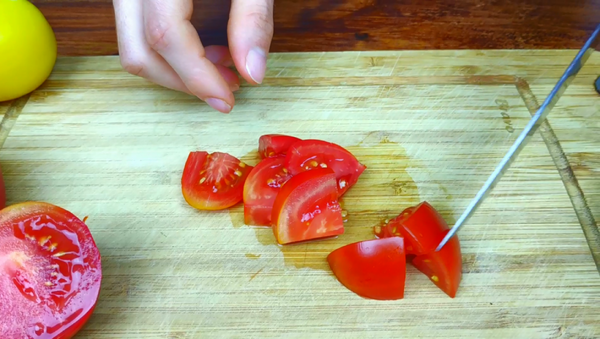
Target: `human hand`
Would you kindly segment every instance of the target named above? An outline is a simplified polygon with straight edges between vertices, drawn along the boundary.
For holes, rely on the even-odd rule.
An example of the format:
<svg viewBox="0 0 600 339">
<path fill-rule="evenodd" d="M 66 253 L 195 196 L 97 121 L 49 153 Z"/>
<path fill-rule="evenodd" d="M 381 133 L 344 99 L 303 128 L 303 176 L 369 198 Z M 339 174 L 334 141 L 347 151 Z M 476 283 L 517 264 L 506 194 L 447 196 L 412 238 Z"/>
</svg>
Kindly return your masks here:
<svg viewBox="0 0 600 339">
<path fill-rule="evenodd" d="M 198 97 L 220 112 L 229 113 L 235 102 L 233 92 L 239 89 L 239 79 L 231 69 L 227 68 L 233 64 L 244 79 L 253 84 L 260 84 L 264 78 L 267 57 L 273 33 L 273 0 L 232 0 L 228 29 L 228 39 L 230 48 L 223 46 L 203 46 L 195 29 L 190 21 L 193 8 L 193 0 L 112 0 L 114 5 L 120 58 L 123 68 L 129 73 L 143 77 L 162 86 L 187 93 Z"/>
</svg>

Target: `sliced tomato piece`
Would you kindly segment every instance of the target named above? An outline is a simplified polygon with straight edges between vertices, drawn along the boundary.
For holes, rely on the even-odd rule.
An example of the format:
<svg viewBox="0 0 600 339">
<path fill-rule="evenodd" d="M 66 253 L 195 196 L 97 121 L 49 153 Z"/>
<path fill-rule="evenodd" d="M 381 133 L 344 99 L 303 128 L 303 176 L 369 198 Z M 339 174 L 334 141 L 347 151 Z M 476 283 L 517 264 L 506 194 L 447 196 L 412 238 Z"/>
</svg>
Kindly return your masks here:
<svg viewBox="0 0 600 339">
<path fill-rule="evenodd" d="M 281 155 L 285 155 L 290 146 L 294 143 L 301 140 L 299 138 L 287 135 L 275 134 L 268 134 L 266 135 L 262 135 L 259 139 L 259 146 L 258 151 L 261 158 L 266 158 Z"/>
<path fill-rule="evenodd" d="M 0 332 L 3 338 L 71 338 L 82 328 L 93 312 L 98 298 L 102 279 L 101 257 L 88 227 L 79 219 L 71 213 L 59 207 L 50 204 L 38 202 L 29 202 L 12 205 L 0 211 Z"/>
<path fill-rule="evenodd" d="M 403 238 L 399 237 L 391 237 L 389 238 L 369 240 L 346 245 L 335 250 L 328 255 L 327 260 L 335 276 L 348 289 L 362 297 L 380 300 L 396 300 L 404 297 L 404 293 L 406 273 L 406 261 Z"/>
<path fill-rule="evenodd" d="M 439 252 L 434 252 L 449 230 L 448 225 L 439 213 L 428 202 L 423 202 L 415 206 L 407 208 L 397 217 L 389 221 L 387 225 L 375 228 L 376 237 L 383 238 L 399 236 L 404 237 L 407 255 L 414 256 L 412 263 L 417 269 L 426 275 L 441 289 L 451 297 L 455 296 L 462 277 L 462 256 L 458 237 L 454 236 Z"/>
<path fill-rule="evenodd" d="M 412 260 L 413 266 L 429 277 L 432 282 L 445 293 L 452 298 L 455 297 L 462 278 L 462 256 L 458 237 L 454 235 L 439 252 L 433 251 L 428 254 L 417 256 Z M 442 233 L 445 236 L 448 231 Z"/>
<path fill-rule="evenodd" d="M 293 144 L 288 150 L 286 157 L 286 168 L 294 175 L 306 171 L 313 170 L 319 168 L 329 168 L 333 170 L 336 176 L 338 196 L 342 196 L 346 191 L 356 183 L 366 167 L 357 160 L 354 155 L 342 147 L 336 144 L 320 140 L 313 140 L 309 139 L 300 141 Z"/>
<path fill-rule="evenodd" d="M 407 254 L 421 255 L 429 253 L 436 249 L 443 238 L 445 233 L 449 228 L 446 222 L 436 210 L 428 202 L 423 202 L 415 206 L 410 207 L 401 212 L 397 217 L 389 221 L 386 225 L 382 226 L 380 230 L 376 227 L 375 233 L 378 237 L 401 236 L 405 238 L 405 242 Z"/>
<path fill-rule="evenodd" d="M 226 153 L 216 152 L 210 154 L 204 151 L 198 151 L 196 152 L 190 152 L 183 171 L 182 180 L 182 193 L 187 203 L 193 207 L 202 210 L 219 210 L 231 207 L 242 201 L 243 197 L 243 189 L 246 178 L 253 167 L 242 162 L 235 157 Z"/>
<path fill-rule="evenodd" d="M 281 186 L 291 178 L 291 174 L 284 168 L 285 156 L 279 156 L 265 159 L 252 169 L 247 178 L 244 187 L 243 202 L 244 200 L 244 219 L 246 225 L 263 226 L 271 226 L 272 211 L 274 202 Z"/>
<path fill-rule="evenodd" d="M 336 180 L 334 172 L 330 169 L 318 169 L 313 171 L 302 172 L 288 180 L 281 188 L 275 199 L 272 212 L 273 232 L 279 244 L 286 244 L 334 236 L 343 234 L 344 228 L 340 205 L 337 199 Z"/>
</svg>

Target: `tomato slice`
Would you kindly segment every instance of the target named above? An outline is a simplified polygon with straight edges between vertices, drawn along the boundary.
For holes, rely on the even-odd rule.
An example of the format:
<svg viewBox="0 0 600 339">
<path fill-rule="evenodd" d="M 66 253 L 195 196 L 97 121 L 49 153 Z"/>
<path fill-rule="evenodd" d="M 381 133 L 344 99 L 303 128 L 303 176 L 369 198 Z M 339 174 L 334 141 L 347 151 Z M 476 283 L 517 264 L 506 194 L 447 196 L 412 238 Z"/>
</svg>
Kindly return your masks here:
<svg viewBox="0 0 600 339">
<path fill-rule="evenodd" d="M 285 155 L 290 146 L 301 139 L 292 136 L 277 134 L 268 134 L 266 135 L 262 135 L 259 139 L 259 147 L 258 151 L 261 158 L 266 158 L 281 155 Z"/>
<path fill-rule="evenodd" d="M 271 226 L 272 211 L 274 202 L 281 186 L 291 178 L 291 174 L 284 167 L 285 159 L 284 155 L 271 158 L 267 158 L 261 161 L 249 174 L 244 185 L 244 192 L 243 196 L 244 206 L 244 219 L 246 225 L 263 226 Z"/>
<path fill-rule="evenodd" d="M 423 202 L 415 206 L 407 208 L 379 230 L 377 226 L 374 231 L 377 237 L 384 238 L 399 236 L 404 237 L 407 255 L 414 256 L 412 263 L 417 269 L 426 275 L 441 289 L 451 297 L 455 296 L 462 277 L 462 256 L 458 237 L 454 236 L 439 252 L 434 252 L 449 230 L 448 225 L 438 212 L 428 202 Z"/>
<path fill-rule="evenodd" d="M 243 197 L 243 189 L 246 178 L 253 167 L 242 162 L 235 157 L 226 153 L 216 152 L 210 154 L 204 151 L 190 152 L 184 168 L 182 178 L 182 192 L 185 199 L 188 204 L 200 210 L 219 210 L 231 207 L 242 201 Z"/>
<path fill-rule="evenodd" d="M 336 180 L 334 172 L 330 169 L 324 168 L 311 171 L 303 172 L 289 179 L 281 188 L 275 199 L 272 212 L 273 232 L 279 244 L 286 244 L 309 240 L 336 236 L 344 233 L 343 219 L 340 205 L 337 199 Z"/>
<path fill-rule="evenodd" d="M 398 216 L 382 227 L 380 231 L 376 228 L 375 233 L 378 237 L 399 236 L 405 238 L 405 242 L 407 254 L 421 255 L 429 253 L 436 249 L 444 236 L 443 234 L 449 229 L 448 225 L 438 212 L 428 202 L 423 202 L 415 206 L 410 207 L 402 211 Z"/>
<path fill-rule="evenodd" d="M 346 191 L 356 183 L 366 167 L 357 160 L 354 155 L 342 147 L 336 144 L 320 140 L 309 140 L 300 141 L 293 144 L 288 150 L 286 157 L 286 167 L 294 176 L 302 172 L 319 168 L 329 168 L 333 170 L 336 176 L 337 184 L 338 196 L 342 196 Z"/>
<path fill-rule="evenodd" d="M 432 282 L 445 293 L 452 298 L 455 297 L 462 278 L 462 256 L 458 237 L 454 235 L 439 252 L 433 251 L 427 254 L 416 256 L 412 261 L 413 266 L 421 272 L 429 277 Z M 445 236 L 448 231 L 442 233 Z"/>
<path fill-rule="evenodd" d="M 328 255 L 327 260 L 334 274 L 340 282 L 347 288 L 358 295 L 367 298 L 381 300 L 393 300 L 402 299 L 404 295 L 406 272 L 406 260 L 404 248 L 404 240 L 400 237 L 391 237 L 380 239 L 368 240 L 347 245 L 335 250 Z"/>
<path fill-rule="evenodd" d="M 50 204 L 38 202 L 28 202 L 13 205 L 0 211 L 0 332 L 3 338 L 70 338 L 83 327 L 93 312 L 98 298 L 102 280 L 101 257 L 88 227 L 79 219 L 68 211 Z"/>
</svg>

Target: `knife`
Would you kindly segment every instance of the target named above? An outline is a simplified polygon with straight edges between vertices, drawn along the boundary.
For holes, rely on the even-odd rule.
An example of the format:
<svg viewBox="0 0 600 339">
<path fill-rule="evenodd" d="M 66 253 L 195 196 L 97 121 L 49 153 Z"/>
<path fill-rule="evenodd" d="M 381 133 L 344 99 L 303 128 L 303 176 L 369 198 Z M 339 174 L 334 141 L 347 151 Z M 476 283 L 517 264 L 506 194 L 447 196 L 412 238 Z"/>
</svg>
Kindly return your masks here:
<svg viewBox="0 0 600 339">
<path fill-rule="evenodd" d="M 598 25 L 595 30 L 564 73 L 549 95 L 523 130 L 512 146 L 458 220 L 437 247 L 436 251 L 441 250 L 444 246 L 470 218 L 497 183 L 505 173 L 515 159 L 543 122 L 548 114 L 553 108 L 572 81 L 587 61 L 592 53 L 596 49 L 600 49 L 600 25 Z"/>
</svg>

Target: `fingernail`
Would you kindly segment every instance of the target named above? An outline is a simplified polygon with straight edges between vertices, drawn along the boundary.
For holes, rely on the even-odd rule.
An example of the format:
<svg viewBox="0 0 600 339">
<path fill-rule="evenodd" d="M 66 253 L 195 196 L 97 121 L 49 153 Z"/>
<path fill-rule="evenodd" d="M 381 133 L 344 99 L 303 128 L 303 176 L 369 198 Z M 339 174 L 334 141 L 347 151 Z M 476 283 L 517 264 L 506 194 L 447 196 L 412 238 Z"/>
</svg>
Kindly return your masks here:
<svg viewBox="0 0 600 339">
<path fill-rule="evenodd" d="M 220 99 L 216 98 L 208 98 L 204 101 L 213 108 L 221 112 L 225 113 L 229 113 L 231 110 L 231 106 L 224 101 Z"/>
<path fill-rule="evenodd" d="M 229 87 L 232 92 L 234 92 L 238 90 L 239 90 L 240 86 L 239 85 L 234 83 L 235 84 L 230 84 Z"/>
<path fill-rule="evenodd" d="M 267 58 L 266 57 L 266 53 L 261 49 L 257 47 L 253 47 L 249 52 L 246 58 L 246 69 L 250 76 L 256 83 L 260 84 L 263 80 L 265 75 Z"/>
</svg>

